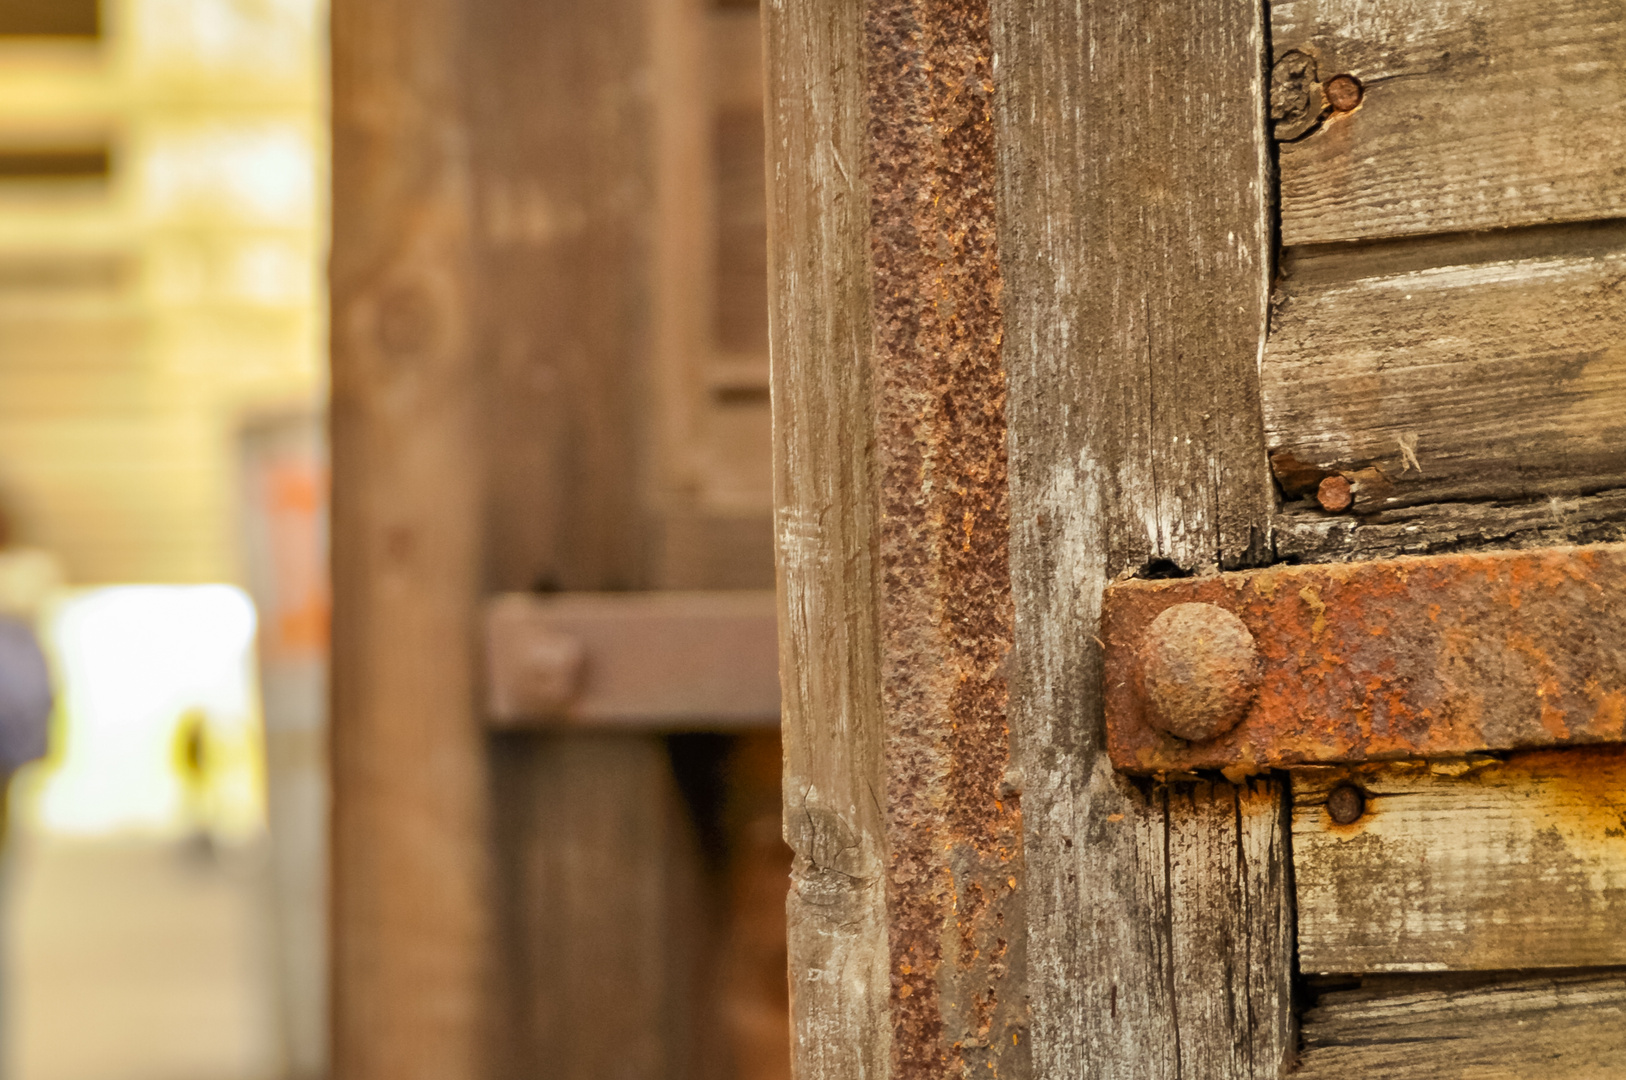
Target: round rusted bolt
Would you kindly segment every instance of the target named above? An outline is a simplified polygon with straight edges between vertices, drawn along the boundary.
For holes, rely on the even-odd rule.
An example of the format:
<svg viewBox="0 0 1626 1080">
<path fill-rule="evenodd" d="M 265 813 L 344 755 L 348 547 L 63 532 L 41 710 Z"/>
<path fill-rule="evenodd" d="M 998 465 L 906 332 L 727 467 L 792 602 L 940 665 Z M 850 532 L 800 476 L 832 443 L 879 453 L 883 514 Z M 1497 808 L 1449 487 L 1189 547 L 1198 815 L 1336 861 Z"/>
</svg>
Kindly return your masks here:
<svg viewBox="0 0 1626 1080">
<path fill-rule="evenodd" d="M 1352 75 L 1342 74 L 1331 78 L 1323 87 L 1326 98 L 1334 110 L 1341 112 L 1348 112 L 1360 104 L 1363 94 L 1362 84 Z"/>
<path fill-rule="evenodd" d="M 1326 804 L 1329 815 L 1337 823 L 1343 825 L 1353 824 L 1365 813 L 1365 796 L 1359 788 L 1349 784 L 1337 786 L 1329 795 Z"/>
<path fill-rule="evenodd" d="M 1253 637 L 1244 623 L 1233 613 L 1212 604 L 1181 603 L 1164 610 L 1149 625 L 1138 652 L 1147 719 L 1154 727 L 1183 739 L 1196 742 L 1213 738 L 1235 727 L 1244 717 L 1259 687 L 1263 666 Z"/>
<path fill-rule="evenodd" d="M 1353 503 L 1353 493 L 1351 483 L 1343 476 L 1334 474 L 1325 478 L 1320 482 L 1317 491 L 1317 499 L 1323 510 L 1330 512 L 1341 512 L 1347 510 Z"/>
</svg>

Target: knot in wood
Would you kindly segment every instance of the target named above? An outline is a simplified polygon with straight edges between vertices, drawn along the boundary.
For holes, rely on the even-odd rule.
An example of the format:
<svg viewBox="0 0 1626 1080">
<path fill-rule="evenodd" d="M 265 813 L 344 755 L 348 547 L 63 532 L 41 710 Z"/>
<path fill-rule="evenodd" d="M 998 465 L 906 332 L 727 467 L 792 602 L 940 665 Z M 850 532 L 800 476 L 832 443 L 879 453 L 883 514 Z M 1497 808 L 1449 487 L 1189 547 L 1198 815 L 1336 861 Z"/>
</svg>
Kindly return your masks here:
<svg viewBox="0 0 1626 1080">
<path fill-rule="evenodd" d="M 1164 610 L 1150 623 L 1138 653 L 1148 723 L 1167 733 L 1193 742 L 1211 739 L 1233 728 L 1243 719 L 1257 692 L 1262 675 L 1262 661 L 1251 633 L 1239 617 L 1215 605 L 1203 603 L 1181 603 Z"/>
<path fill-rule="evenodd" d="M 1292 50 L 1281 56 L 1272 67 L 1269 103 L 1276 139 L 1284 141 L 1295 139 L 1305 134 L 1321 121 L 1327 104 L 1323 89 L 1318 80 L 1318 68 L 1315 58 L 1302 51 Z"/>
</svg>

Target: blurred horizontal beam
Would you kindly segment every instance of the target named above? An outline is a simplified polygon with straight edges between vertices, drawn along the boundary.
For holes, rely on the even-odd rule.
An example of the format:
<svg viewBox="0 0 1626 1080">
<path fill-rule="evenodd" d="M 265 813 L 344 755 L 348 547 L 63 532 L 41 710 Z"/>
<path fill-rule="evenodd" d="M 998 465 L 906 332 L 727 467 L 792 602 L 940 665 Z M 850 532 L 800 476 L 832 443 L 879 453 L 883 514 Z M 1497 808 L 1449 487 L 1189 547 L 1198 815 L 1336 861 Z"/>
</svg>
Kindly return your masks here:
<svg viewBox="0 0 1626 1080">
<path fill-rule="evenodd" d="M 774 594 L 770 591 L 716 592 L 508 594 L 490 600 L 486 613 L 488 719 L 497 728 L 601 728 L 623 730 L 735 730 L 778 726 L 780 701 Z"/>
</svg>

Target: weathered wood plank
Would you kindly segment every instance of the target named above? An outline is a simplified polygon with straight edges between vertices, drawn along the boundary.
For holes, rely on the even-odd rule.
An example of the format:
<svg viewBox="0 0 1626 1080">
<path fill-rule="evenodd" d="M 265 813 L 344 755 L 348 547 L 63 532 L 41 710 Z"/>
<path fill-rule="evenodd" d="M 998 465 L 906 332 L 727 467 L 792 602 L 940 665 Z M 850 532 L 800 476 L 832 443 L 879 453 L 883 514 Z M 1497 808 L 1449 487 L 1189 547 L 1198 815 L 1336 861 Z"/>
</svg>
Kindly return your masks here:
<svg viewBox="0 0 1626 1080">
<path fill-rule="evenodd" d="M 1316 131 L 1280 147 L 1282 240 L 1289 245 L 1412 234 L 1450 232 L 1620 216 L 1626 201 L 1626 173 L 1619 165 L 1626 148 L 1626 11 L 1618 0 L 1461 0 L 1446 4 L 1391 0 L 1356 5 L 1334 0 L 1284 0 L 1270 5 L 1273 46 L 1278 57 L 1296 49 L 1315 56 L 1320 79 L 1351 73 L 1366 87 L 1358 109 L 1329 116 Z"/>
<path fill-rule="evenodd" d="M 1113 578 L 1163 559 L 1189 569 L 1256 564 L 1269 558 L 1270 490 L 1259 411 L 1257 363 L 1265 332 L 1270 245 L 1261 9 L 1245 2 L 1052 5 L 1031 0 L 998 0 L 993 4 L 1001 149 L 999 198 L 1012 458 L 1012 575 L 1017 614 L 1011 721 L 1022 794 L 1034 1076 L 1275 1078 L 1290 1050 L 1290 906 L 1281 788 L 1209 789 L 1190 801 L 1176 790 L 1140 790 L 1112 772 L 1103 745 L 1101 658 L 1096 636 L 1103 588 Z"/>
<path fill-rule="evenodd" d="M 795 853 L 788 909 L 794 1075 L 803 1080 L 882 1080 L 891 1075 L 890 987 L 885 909 L 884 772 L 878 629 L 878 569 L 873 558 L 877 500 L 872 443 L 871 301 L 868 257 L 862 54 L 862 4 L 856 0 L 792 3 L 777 0 L 764 7 L 767 94 L 771 328 L 781 665 L 784 692 L 785 834 Z"/>
<path fill-rule="evenodd" d="M 472 1080 L 485 1074 L 484 980 L 489 930 L 483 736 L 476 710 L 475 641 L 481 541 L 476 355 L 471 333 L 471 224 L 461 104 L 461 6 L 451 0 L 348 0 L 333 9 L 333 128 L 332 381 L 334 625 L 332 663 L 333 1072 L 350 1080 Z"/>
<path fill-rule="evenodd" d="M 1301 970 L 1313 973 L 1532 969 L 1626 963 L 1626 751 L 1611 749 L 1530 752 L 1510 759 L 1293 772 L 1293 836 Z M 1365 813 L 1350 825 L 1334 822 L 1327 809 L 1328 792 L 1347 783 L 1366 793 Z"/>
<path fill-rule="evenodd" d="M 1274 534 L 1278 558 L 1294 562 L 1330 562 L 1391 558 L 1402 555 L 1422 555 L 1491 547 L 1521 549 L 1558 545 L 1626 541 L 1626 491 L 1614 490 L 1579 497 L 1553 498 L 1517 503 L 1453 503 L 1403 508 L 1362 517 L 1299 509 L 1277 515 Z"/>
<path fill-rule="evenodd" d="M 1350 1080 L 1367 1077 L 1401 1080 L 1592 1080 L 1626 1074 L 1626 978 L 1615 971 L 1438 988 L 1388 987 L 1383 980 L 1369 980 L 1374 986 L 1325 994 L 1304 1018 L 1301 1068 L 1292 1074 L 1297 1080 Z"/>
<path fill-rule="evenodd" d="M 1580 253 L 1477 261 L 1484 249 L 1466 253 L 1476 260 L 1390 270 L 1346 279 L 1313 264 L 1284 281 L 1277 296 L 1263 379 L 1266 426 L 1275 473 L 1289 496 L 1311 492 L 1323 477 L 1338 471 L 1353 480 L 1356 513 L 1434 502 L 1576 495 L 1626 484 L 1626 250 L 1610 245 L 1589 251 L 1598 235 L 1569 234 L 1582 241 Z M 1374 269 L 1349 259 L 1346 273 Z"/>
</svg>

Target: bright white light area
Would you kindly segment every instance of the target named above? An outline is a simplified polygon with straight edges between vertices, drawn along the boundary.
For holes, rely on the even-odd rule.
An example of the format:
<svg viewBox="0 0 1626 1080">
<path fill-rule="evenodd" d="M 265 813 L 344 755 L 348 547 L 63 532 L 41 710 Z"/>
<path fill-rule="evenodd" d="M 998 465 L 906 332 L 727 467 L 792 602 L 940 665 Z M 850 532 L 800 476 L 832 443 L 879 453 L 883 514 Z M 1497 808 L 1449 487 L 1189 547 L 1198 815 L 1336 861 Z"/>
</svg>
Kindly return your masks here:
<svg viewBox="0 0 1626 1080">
<path fill-rule="evenodd" d="M 39 828 L 72 836 L 127 832 L 173 836 L 202 829 L 222 838 L 240 838 L 258 830 L 263 819 L 258 717 L 253 662 L 255 609 L 244 591 L 228 585 L 111 587 L 79 593 L 61 604 L 49 629 L 61 679 L 62 716 L 37 809 Z M 183 725 L 197 728 L 203 768 L 188 764 Z"/>
<path fill-rule="evenodd" d="M 250 221 L 299 227 L 307 225 L 315 210 L 317 163 L 309 135 L 297 125 L 266 122 L 252 127 L 242 123 L 205 125 L 154 132 L 142 158 L 150 213 L 163 218 L 186 218 L 202 213 L 225 214 Z"/>
</svg>

